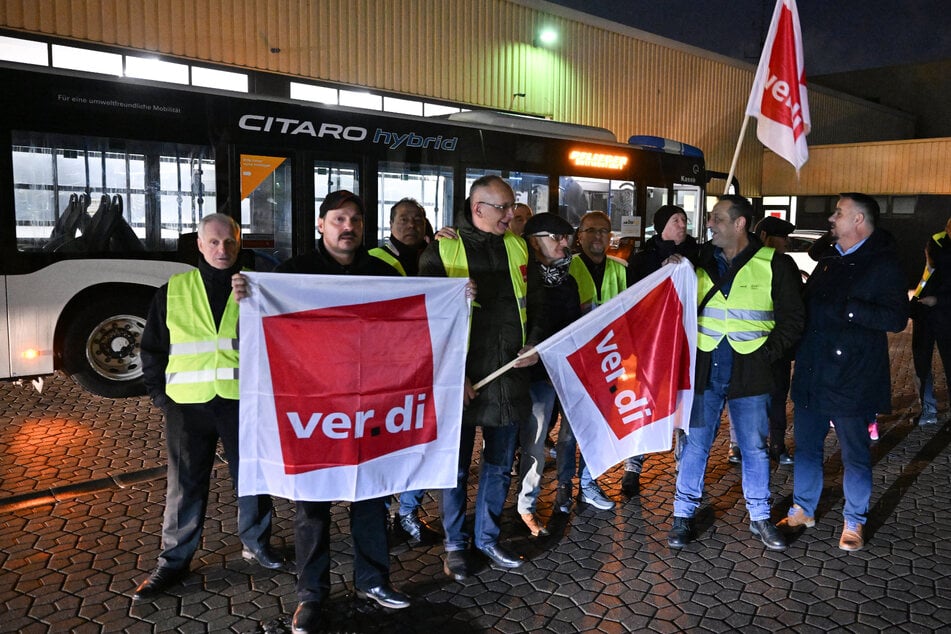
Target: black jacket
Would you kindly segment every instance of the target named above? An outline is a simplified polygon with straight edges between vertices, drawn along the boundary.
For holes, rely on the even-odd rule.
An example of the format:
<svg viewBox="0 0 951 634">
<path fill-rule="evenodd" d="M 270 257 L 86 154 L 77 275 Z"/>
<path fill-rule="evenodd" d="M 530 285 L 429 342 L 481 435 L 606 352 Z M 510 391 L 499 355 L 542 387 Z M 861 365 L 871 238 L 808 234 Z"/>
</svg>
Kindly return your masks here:
<svg viewBox="0 0 951 634">
<path fill-rule="evenodd" d="M 663 261 L 675 253 L 683 256 L 692 262 L 696 260 L 699 250 L 699 246 L 694 237 L 689 235 L 681 244 L 677 245 L 673 241 L 665 240 L 658 234 L 646 241 L 643 249 L 631 255 L 628 262 L 627 273 L 627 283 L 629 287 L 661 268 Z"/>
<path fill-rule="evenodd" d="M 771 295 L 774 307 L 775 326 L 762 346 L 750 354 L 733 353 L 732 374 L 727 396 L 731 399 L 770 393 L 774 387 L 772 364 L 783 357 L 784 353 L 794 347 L 802 332 L 805 316 L 800 290 L 800 273 L 794 261 L 786 254 L 775 254 L 771 260 L 772 282 Z M 720 278 L 712 243 L 708 242 L 700 247 L 697 266 L 704 269 L 715 284 Z M 695 389 L 698 393 L 704 391 L 709 381 L 711 353 L 697 349 Z M 763 245 L 755 235 L 747 234 L 750 245 L 734 258 L 731 270 L 740 270 Z"/>
<path fill-rule="evenodd" d="M 891 411 L 890 370 L 886 332 L 899 332 L 907 326 L 908 302 L 905 278 L 898 261 L 894 237 L 883 229 L 875 229 L 863 245 L 852 254 L 841 256 L 833 245 L 822 253 L 805 287 L 807 314 L 806 328 L 796 356 L 792 389 L 792 398 L 797 408 L 806 408 L 828 416 L 870 416 Z"/>
<path fill-rule="evenodd" d="M 562 283 L 553 285 L 545 285 L 541 271 L 541 266 L 530 251 L 528 287 L 531 291 L 537 288 L 541 298 L 541 310 L 539 315 L 532 316 L 542 338 L 550 337 L 582 316 L 579 291 L 576 279 L 566 271 Z M 530 368 L 532 382 L 550 380 L 543 363 L 540 362 Z"/>
<path fill-rule="evenodd" d="M 326 252 L 322 238 L 320 238 L 313 251 L 300 255 L 285 261 L 276 268 L 274 272 L 311 274 L 348 275 L 365 275 L 388 276 L 399 275 L 398 271 L 378 258 L 369 255 L 367 249 L 362 246 L 356 251 L 352 264 L 345 266 L 340 264 Z"/>
<path fill-rule="evenodd" d="M 929 237 L 927 248 L 933 268 L 931 275 L 919 297 L 935 297 L 936 303 L 933 308 L 916 302 L 913 309 L 913 315 L 916 320 L 923 320 L 938 337 L 945 338 L 951 337 L 951 239 L 946 233 L 937 241 Z"/>
<path fill-rule="evenodd" d="M 503 237 L 481 231 L 472 226 L 468 208 L 456 229 L 465 246 L 470 278 L 478 285 L 472 312 L 469 346 L 466 362 L 466 375 L 472 383 L 476 383 L 514 359 L 522 346 L 522 327 L 511 280 Z M 511 369 L 485 386 L 463 411 L 463 424 L 495 427 L 518 423 L 527 419 L 531 411 L 529 368 Z M 529 323 L 526 329 L 526 346 L 538 343 L 544 337 L 536 316 L 541 315 L 541 295 L 534 286 L 528 289 L 527 304 Z M 447 277 L 446 270 L 439 254 L 438 242 L 434 242 L 420 255 L 419 276 Z"/>
</svg>

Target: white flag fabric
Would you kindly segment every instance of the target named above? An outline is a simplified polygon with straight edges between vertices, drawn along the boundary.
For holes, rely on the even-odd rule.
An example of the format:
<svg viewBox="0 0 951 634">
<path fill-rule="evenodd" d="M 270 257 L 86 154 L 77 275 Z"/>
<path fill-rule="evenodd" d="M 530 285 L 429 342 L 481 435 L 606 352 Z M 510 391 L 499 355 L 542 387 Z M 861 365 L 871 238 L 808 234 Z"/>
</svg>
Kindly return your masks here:
<svg viewBox="0 0 951 634">
<path fill-rule="evenodd" d="M 673 428 L 688 429 L 692 403 L 697 331 L 696 275 L 691 264 L 685 260 L 678 264 L 665 266 L 535 347 L 547 369 L 591 474 L 596 477 L 631 455 L 670 450 Z"/>
<path fill-rule="evenodd" d="M 240 450 L 239 495 L 265 494 L 305 501 L 362 500 L 410 490 L 449 488 L 455 485 L 461 422 L 469 304 L 465 297 L 466 280 L 450 278 L 360 277 L 263 273 L 246 273 L 251 295 L 240 302 Z"/>
<path fill-rule="evenodd" d="M 757 117 L 757 136 L 763 144 L 792 164 L 798 171 L 808 158 L 808 149 L 806 139 L 811 127 L 811 122 L 807 95 L 801 29 L 795 0 L 777 0 L 768 34 L 764 46 L 746 110 L 746 115 Z"/>
</svg>

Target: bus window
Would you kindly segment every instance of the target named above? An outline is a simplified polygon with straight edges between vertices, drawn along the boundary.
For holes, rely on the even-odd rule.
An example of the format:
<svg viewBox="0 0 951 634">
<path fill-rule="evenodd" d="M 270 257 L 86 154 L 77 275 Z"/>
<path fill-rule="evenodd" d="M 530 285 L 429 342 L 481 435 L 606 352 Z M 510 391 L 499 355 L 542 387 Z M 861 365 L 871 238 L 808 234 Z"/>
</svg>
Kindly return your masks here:
<svg viewBox="0 0 951 634">
<path fill-rule="evenodd" d="M 559 213 L 577 227 L 583 215 L 590 211 L 602 211 L 611 218 L 615 241 L 620 237 L 622 228 L 626 224 L 625 219 L 636 215 L 636 184 L 630 181 L 615 180 L 570 176 L 559 178 L 560 199 L 559 204 Z"/>
<path fill-rule="evenodd" d="M 12 154 L 17 245 L 20 251 L 76 251 L 102 250 L 114 252 L 175 251 L 180 233 L 194 230 L 205 206 L 213 212 L 215 203 L 214 162 L 210 148 L 190 146 L 14 131 Z M 103 235 L 82 237 L 89 227 L 105 231 Z M 186 175 L 168 176 L 175 173 L 174 165 L 179 165 Z M 201 186 L 193 180 L 198 172 Z M 95 215 L 101 209 L 104 213 L 99 219 Z"/>
<path fill-rule="evenodd" d="M 292 182 L 292 161 L 286 157 L 242 154 L 240 158 L 241 166 L 241 210 L 243 243 L 245 248 L 253 250 L 256 256 L 255 269 L 267 270 L 291 256 L 292 250 L 291 238 Z"/>
<path fill-rule="evenodd" d="M 701 191 L 699 186 L 690 185 L 674 184 L 674 203 L 684 209 L 687 215 L 687 233 L 692 236 L 699 237 L 699 227 L 703 227 L 702 218 L 700 214 Z"/>
<path fill-rule="evenodd" d="M 651 238 L 656 233 L 653 226 L 654 216 L 659 208 L 667 203 L 667 195 L 668 189 L 665 187 L 652 187 L 648 186 L 646 189 L 647 197 L 645 215 L 645 221 L 644 234 L 645 240 Z"/>
<path fill-rule="evenodd" d="M 530 206 L 534 213 L 547 212 L 549 203 L 549 179 L 548 175 L 506 170 L 480 170 L 470 168 L 466 169 L 466 197 L 473 182 L 484 175 L 496 175 L 504 179 L 513 189 L 516 201 Z"/>
<path fill-rule="evenodd" d="M 413 198 L 423 206 L 427 217 L 434 230 L 453 223 L 453 171 L 451 167 L 427 165 L 414 165 L 392 162 L 379 163 L 378 172 L 378 242 L 382 243 L 389 233 L 390 208 L 402 198 Z"/>
<path fill-rule="evenodd" d="M 358 164 L 350 163 L 326 161 L 314 161 L 314 188 L 315 196 L 314 207 L 316 220 L 316 211 L 327 195 L 331 192 L 343 189 L 359 194 L 360 190 Z M 314 231 L 315 245 L 320 236 L 315 224 Z"/>
</svg>

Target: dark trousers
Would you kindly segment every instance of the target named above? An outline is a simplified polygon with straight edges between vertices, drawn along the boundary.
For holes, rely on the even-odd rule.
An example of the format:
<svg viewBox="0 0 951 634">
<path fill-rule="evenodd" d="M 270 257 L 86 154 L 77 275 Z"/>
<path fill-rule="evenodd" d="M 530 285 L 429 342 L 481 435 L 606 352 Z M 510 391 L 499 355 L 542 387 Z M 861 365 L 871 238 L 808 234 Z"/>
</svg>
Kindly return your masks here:
<svg viewBox="0 0 951 634">
<path fill-rule="evenodd" d="M 791 376 L 791 359 L 783 358 L 771 365 L 774 379 L 774 389 L 769 395 L 769 403 L 767 407 L 767 415 L 769 422 L 769 446 L 771 452 L 780 452 L 785 451 L 785 437 L 787 426 L 786 408 Z"/>
<path fill-rule="evenodd" d="M 923 410 L 932 409 L 931 414 L 936 413 L 936 406 L 933 388 L 933 359 L 934 349 L 936 344 L 944 368 L 947 386 L 951 391 L 951 333 L 945 332 L 937 332 L 926 315 L 913 320 L 912 343 L 912 350 L 914 366 L 918 385 L 919 399 L 923 406 Z"/>
<path fill-rule="evenodd" d="M 162 536 L 162 552 L 159 558 L 159 565 L 175 568 L 187 567 L 199 545 L 207 507 L 211 473 L 214 466 L 217 444 L 220 437 L 234 487 L 237 483 L 239 470 L 238 431 L 238 400 L 216 398 L 206 403 L 169 406 L 166 411 L 167 491 Z M 272 500 L 267 494 L 238 497 L 238 535 L 246 548 L 257 549 L 269 543 L 272 517 Z"/>
<path fill-rule="evenodd" d="M 297 591 L 299 601 L 320 601 L 328 597 L 330 585 L 330 546 L 331 502 L 297 501 L 296 506 L 295 528 L 296 556 L 298 574 Z M 387 534 L 387 498 L 375 498 L 350 503 L 350 529 L 354 553 L 354 582 L 357 589 L 365 590 L 389 583 L 389 556 Z"/>
</svg>

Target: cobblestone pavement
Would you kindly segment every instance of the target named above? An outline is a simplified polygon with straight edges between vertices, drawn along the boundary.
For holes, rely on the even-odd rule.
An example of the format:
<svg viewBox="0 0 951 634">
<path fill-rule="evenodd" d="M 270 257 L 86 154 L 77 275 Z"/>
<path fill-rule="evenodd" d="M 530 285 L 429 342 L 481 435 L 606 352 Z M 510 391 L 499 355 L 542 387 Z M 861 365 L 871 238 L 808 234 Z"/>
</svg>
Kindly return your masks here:
<svg viewBox="0 0 951 634">
<path fill-rule="evenodd" d="M 668 453 L 648 458 L 639 497 L 626 501 L 620 494 L 620 467 L 600 478 L 604 489 L 620 503 L 610 512 L 577 505 L 570 516 L 551 517 L 551 537 L 531 539 L 510 503 L 503 531 L 503 542 L 531 560 L 516 572 L 500 572 L 487 568 L 460 584 L 442 574 L 441 545 L 410 548 L 397 537 L 393 540 L 392 582 L 415 598 L 411 609 L 387 611 L 354 598 L 346 504 L 334 505 L 332 596 L 326 606 L 328 632 L 481 632 L 776 631 L 923 632 L 948 630 L 951 619 L 951 564 L 949 494 L 951 479 L 951 424 L 917 428 L 909 331 L 891 337 L 895 413 L 879 417 L 881 439 L 873 446 L 874 486 L 866 550 L 849 554 L 836 548 L 842 521 L 841 464 L 834 433 L 826 440 L 826 485 L 816 527 L 799 536 L 785 553 L 768 552 L 749 534 L 738 468 L 727 463 L 728 440 L 722 431 L 711 456 L 705 505 L 697 521 L 699 540 L 674 553 L 665 544 L 672 511 L 673 461 Z M 234 497 L 224 464 L 216 468 L 203 542 L 185 584 L 155 602 L 132 602 L 132 590 L 156 563 L 165 490 L 161 415 L 143 399 L 110 400 L 89 396 L 61 376 L 49 378 L 41 395 L 28 385 L 0 385 L 0 632 L 287 632 L 296 602 L 293 573 L 264 570 L 243 561 L 235 529 Z M 293 553 L 293 505 L 277 500 L 273 542 L 288 555 Z M 773 470 L 774 520 L 780 519 L 791 502 L 792 469 L 779 466 Z M 548 469 L 539 512 L 548 520 L 554 496 L 553 470 Z M 438 526 L 436 501 L 428 497 L 424 506 L 428 521 Z M 938 380 L 939 403 L 946 411 L 946 385 Z"/>
</svg>

